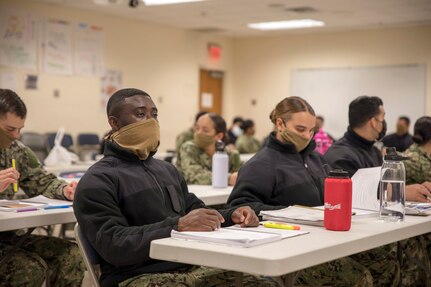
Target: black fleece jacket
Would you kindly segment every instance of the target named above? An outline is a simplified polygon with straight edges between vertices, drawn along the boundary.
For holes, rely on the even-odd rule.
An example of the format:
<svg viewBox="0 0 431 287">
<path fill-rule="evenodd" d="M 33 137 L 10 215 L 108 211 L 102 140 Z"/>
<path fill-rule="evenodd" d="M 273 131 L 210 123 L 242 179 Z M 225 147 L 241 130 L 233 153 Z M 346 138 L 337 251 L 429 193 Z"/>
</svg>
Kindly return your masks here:
<svg viewBox="0 0 431 287">
<path fill-rule="evenodd" d="M 326 172 L 325 162 L 319 154 L 314 152 L 315 144 L 313 140 L 302 152 L 298 153 L 294 145 L 282 143 L 276 139 L 275 134 L 271 133 L 269 137 L 268 145 L 264 147 L 240 169 L 238 176 L 237 182 L 227 202 L 232 206 L 250 205 L 258 215 L 261 210 L 279 209 L 296 204 L 310 206 L 316 206 L 323 205 L 323 185 Z"/>
<path fill-rule="evenodd" d="M 151 259 L 149 255 L 151 240 L 169 237 L 171 231 L 178 222 L 179 218 L 194 209 L 205 207 L 204 203 L 193 194 L 188 192 L 186 183 L 174 166 L 166 162 L 155 159 L 150 156 L 147 160 L 141 161 L 137 156 L 114 143 L 107 141 L 105 145 L 105 157 L 90 168 L 81 179 L 77 187 L 74 203 L 75 214 L 83 232 L 102 259 L 101 266 L 102 274 L 100 282 L 102 286 L 115 286 L 128 278 L 145 273 L 160 272 L 174 270 L 185 265 Z M 230 219 L 233 209 L 220 211 L 225 220 L 225 225 L 233 224 Z"/>
<path fill-rule="evenodd" d="M 324 157 L 332 168 L 340 168 L 349 172 L 350 178 L 354 175 L 358 169 L 381 166 L 383 162 L 382 156 L 379 150 L 374 145 L 375 141 L 369 141 L 361 137 L 357 134 L 349 127 L 344 136 L 333 144 L 325 154 Z"/>
</svg>

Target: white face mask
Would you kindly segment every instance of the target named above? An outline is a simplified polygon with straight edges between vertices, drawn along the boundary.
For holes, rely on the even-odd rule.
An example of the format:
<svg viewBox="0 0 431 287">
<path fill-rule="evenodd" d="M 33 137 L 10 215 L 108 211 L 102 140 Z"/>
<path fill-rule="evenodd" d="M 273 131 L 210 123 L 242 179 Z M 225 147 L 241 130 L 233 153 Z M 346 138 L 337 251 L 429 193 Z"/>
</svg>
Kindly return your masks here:
<svg viewBox="0 0 431 287">
<path fill-rule="evenodd" d="M 237 137 L 243 134 L 243 130 L 238 126 L 235 125 L 232 129 L 232 133 Z"/>
</svg>

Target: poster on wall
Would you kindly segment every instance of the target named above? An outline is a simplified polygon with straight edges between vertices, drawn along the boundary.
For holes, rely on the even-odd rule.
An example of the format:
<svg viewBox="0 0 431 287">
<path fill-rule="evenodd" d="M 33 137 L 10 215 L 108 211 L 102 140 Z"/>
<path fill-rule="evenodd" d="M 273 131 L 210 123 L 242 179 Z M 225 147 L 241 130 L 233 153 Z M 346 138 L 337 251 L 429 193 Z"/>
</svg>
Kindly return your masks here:
<svg viewBox="0 0 431 287">
<path fill-rule="evenodd" d="M 101 110 L 106 111 L 107 102 L 113 93 L 122 88 L 122 73 L 119 71 L 111 70 L 107 70 L 103 76 L 101 78 Z"/>
<path fill-rule="evenodd" d="M 71 75 L 73 71 L 72 64 L 72 35 L 70 23 L 66 21 L 53 19 L 44 20 L 42 24 L 42 67 L 44 72 L 54 74 Z"/>
<path fill-rule="evenodd" d="M 36 27 L 36 22 L 34 18 L 31 14 L 24 12 L 9 10 L 2 10 L 0 13 L 0 65 L 17 68 L 22 68 L 36 70 L 37 68 L 37 50 Z"/>
<path fill-rule="evenodd" d="M 74 70 L 77 75 L 92 76 L 103 76 L 104 70 L 104 33 L 101 27 L 84 23 L 79 23 L 74 26 Z"/>
</svg>

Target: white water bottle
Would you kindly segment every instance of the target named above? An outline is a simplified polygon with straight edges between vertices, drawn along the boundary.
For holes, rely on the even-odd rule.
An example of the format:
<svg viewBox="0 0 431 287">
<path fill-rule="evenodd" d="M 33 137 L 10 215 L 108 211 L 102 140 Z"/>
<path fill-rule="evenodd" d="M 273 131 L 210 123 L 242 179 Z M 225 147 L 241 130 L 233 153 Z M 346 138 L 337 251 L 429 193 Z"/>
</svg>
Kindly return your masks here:
<svg viewBox="0 0 431 287">
<path fill-rule="evenodd" d="M 228 185 L 228 169 L 229 161 L 227 153 L 225 151 L 225 145 L 219 140 L 216 144 L 216 150 L 212 158 L 212 188 L 226 188 Z"/>
</svg>

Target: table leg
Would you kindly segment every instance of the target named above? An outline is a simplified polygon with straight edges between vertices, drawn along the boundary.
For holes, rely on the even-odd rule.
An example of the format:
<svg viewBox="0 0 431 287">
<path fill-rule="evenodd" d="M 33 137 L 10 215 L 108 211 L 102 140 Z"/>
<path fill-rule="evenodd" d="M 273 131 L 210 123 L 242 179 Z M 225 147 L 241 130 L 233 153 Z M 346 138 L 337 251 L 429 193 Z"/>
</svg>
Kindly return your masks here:
<svg viewBox="0 0 431 287">
<path fill-rule="evenodd" d="M 294 286 L 295 274 L 296 273 L 291 273 L 287 274 L 283 276 L 284 282 L 284 286 L 287 287 L 292 287 Z"/>
<path fill-rule="evenodd" d="M 235 272 L 235 286 L 238 287 L 242 287 L 243 285 L 243 273 L 239 272 Z"/>
</svg>

